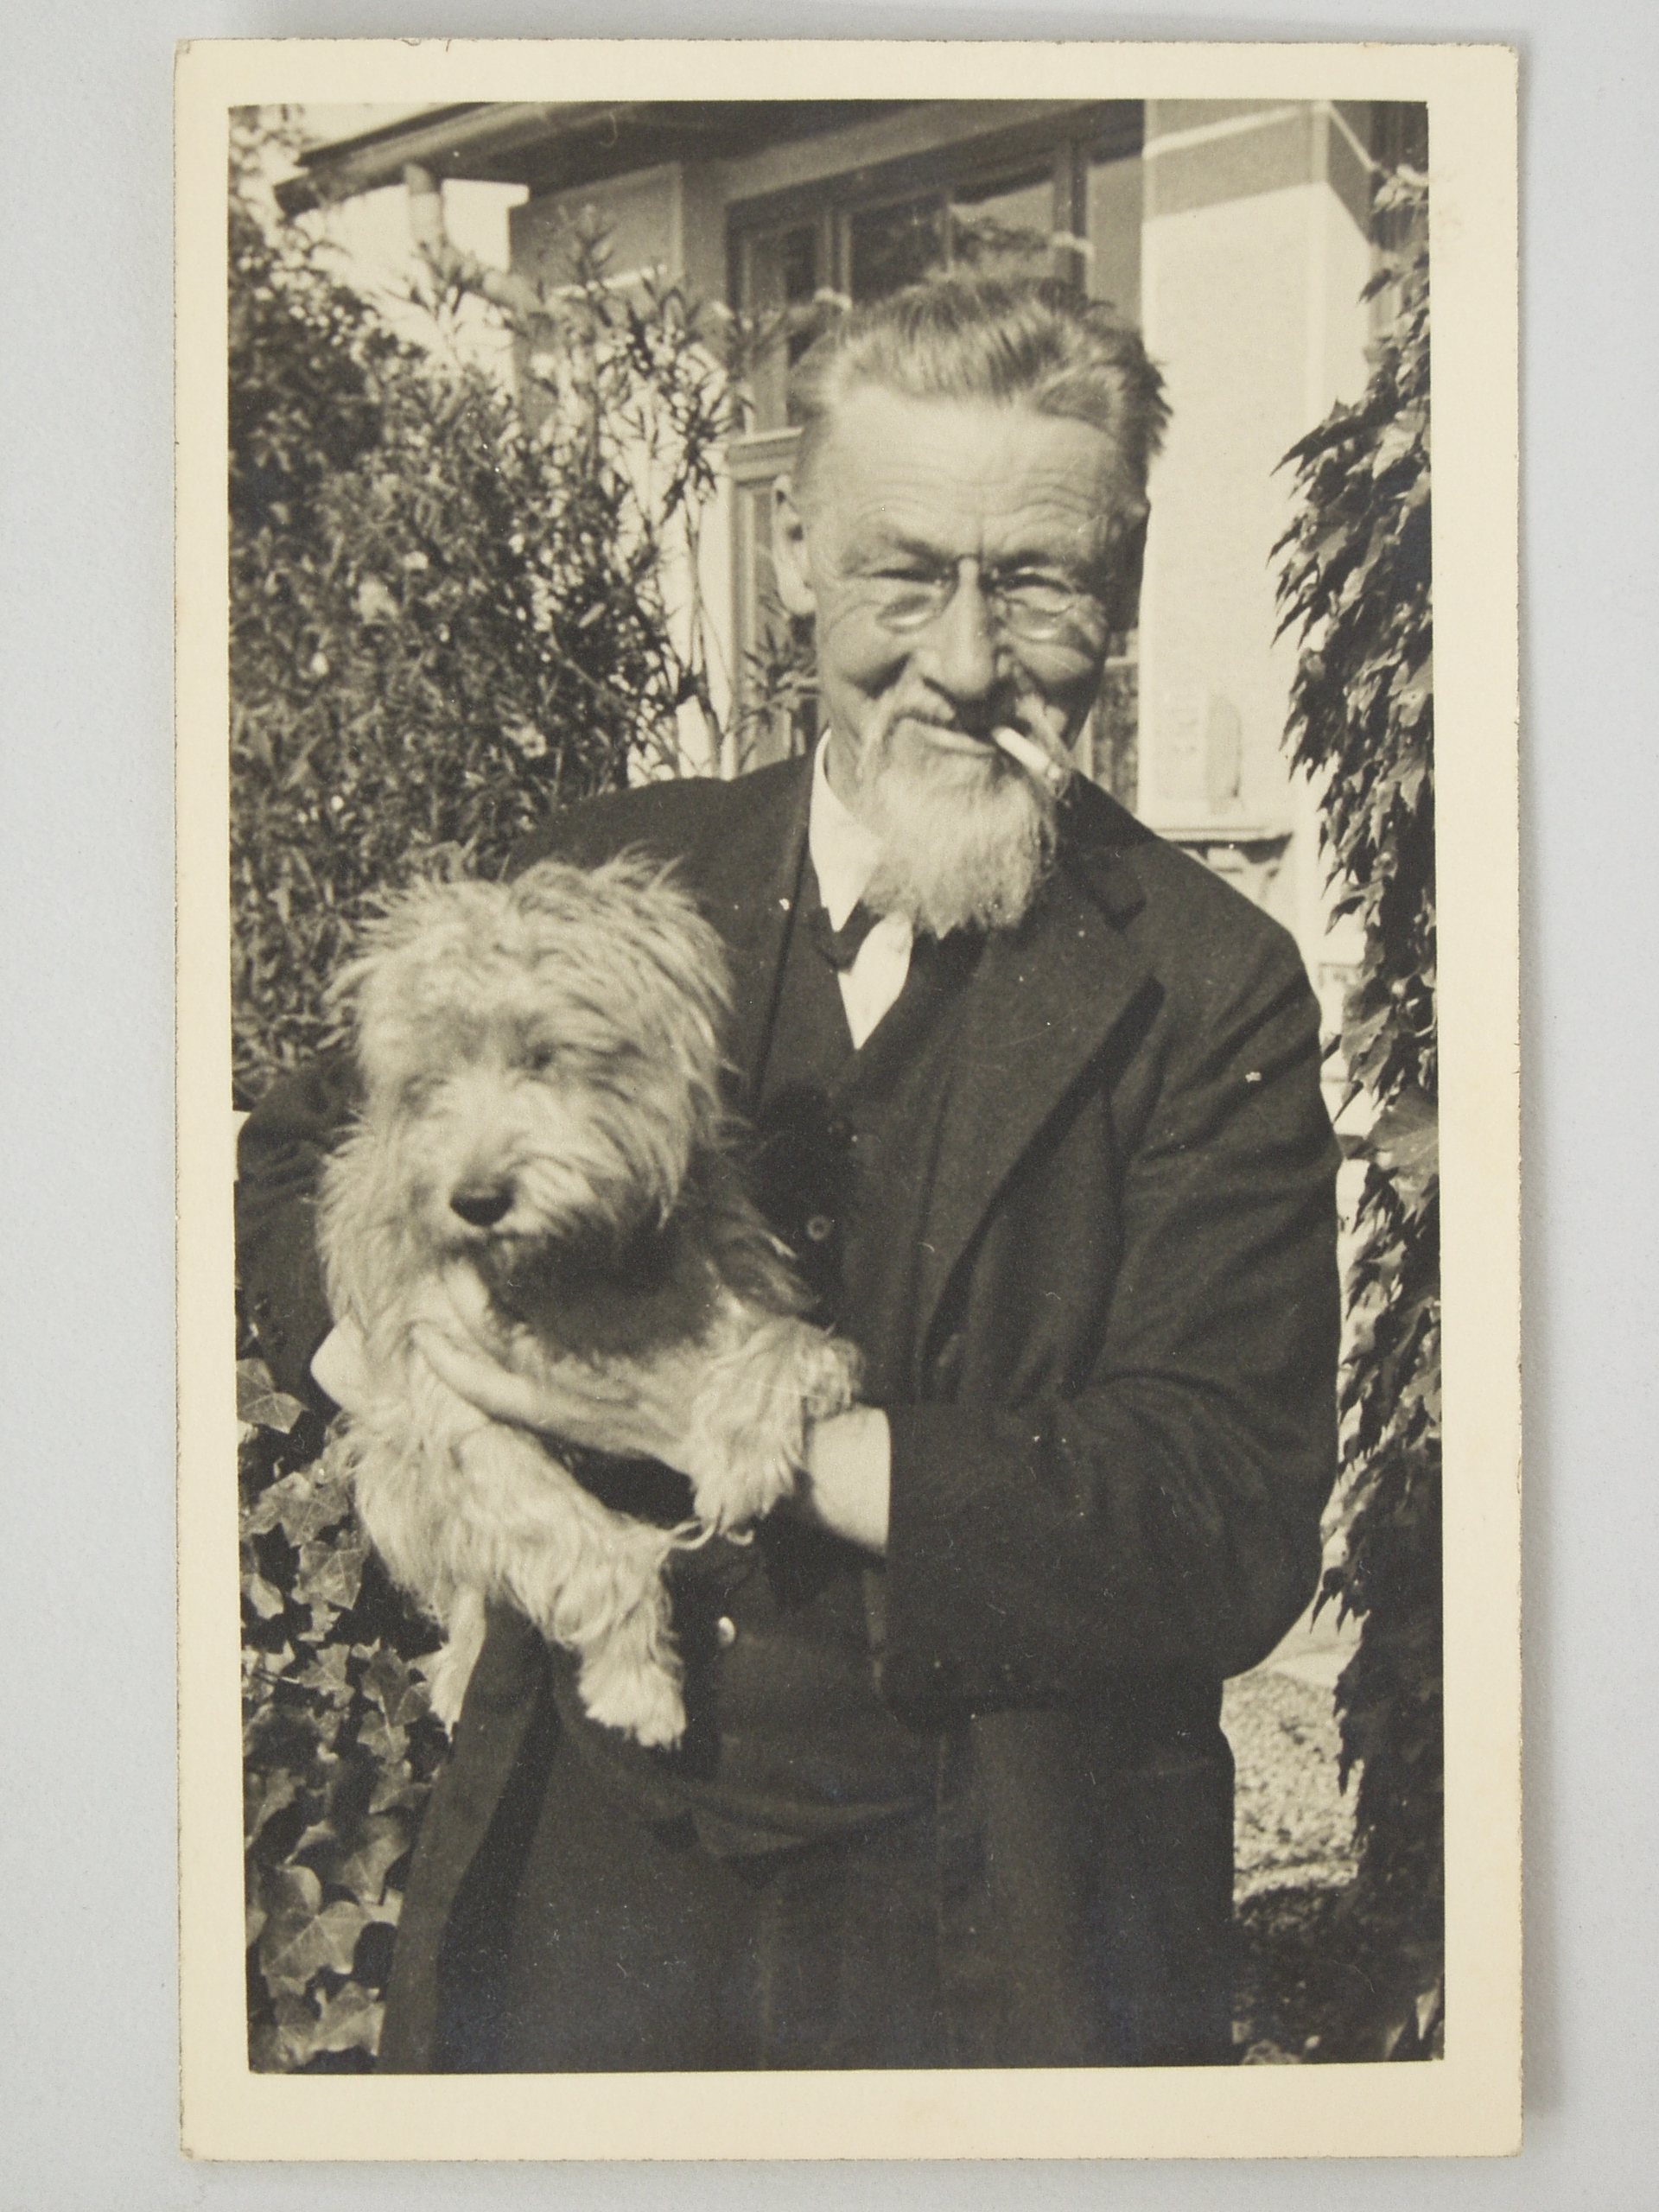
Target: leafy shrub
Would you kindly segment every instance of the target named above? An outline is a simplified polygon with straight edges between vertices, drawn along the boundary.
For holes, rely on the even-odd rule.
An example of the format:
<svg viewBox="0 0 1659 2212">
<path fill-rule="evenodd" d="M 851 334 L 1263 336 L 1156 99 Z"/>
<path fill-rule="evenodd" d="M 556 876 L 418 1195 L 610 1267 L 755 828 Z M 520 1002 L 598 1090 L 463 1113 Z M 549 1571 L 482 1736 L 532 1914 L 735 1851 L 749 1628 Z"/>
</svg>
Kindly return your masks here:
<svg viewBox="0 0 1659 2212">
<path fill-rule="evenodd" d="M 433 345 L 414 346 L 339 276 L 315 235 L 281 225 L 257 190 L 267 119 L 250 114 L 235 126 L 229 222 L 232 961 L 236 1077 L 243 1103 L 326 1039 L 325 984 L 382 894 L 444 856 L 489 873 L 550 809 L 675 763 L 681 710 L 697 715 L 719 745 L 694 591 L 697 524 L 735 389 L 677 290 L 613 289 L 597 233 L 572 234 L 567 283 L 499 310 L 518 340 L 526 404 L 445 349 L 461 302 L 480 275 L 452 254 L 435 257 L 422 293 Z M 371 1555 L 316 1415 L 278 1391 L 245 1332 L 239 1383 L 250 2062 L 257 2070 L 334 2070 L 372 2064 L 401 1895 L 424 1800 L 444 1751 L 420 1670 L 435 1632 L 409 1613 Z M 671 610 L 667 579 L 677 573 L 686 604 Z"/>
<path fill-rule="evenodd" d="M 317 238 L 280 224 L 258 204 L 244 175 L 233 178 L 230 219 L 233 985 L 237 1081 L 251 1101 L 277 1070 L 313 1054 L 327 1033 L 321 995 L 365 912 L 437 852 L 453 849 L 475 870 L 497 872 L 517 842 L 553 808 L 677 762 L 680 710 L 699 714 L 719 744 L 697 613 L 670 609 L 666 578 L 678 574 L 694 596 L 697 518 L 715 488 L 714 450 L 733 421 L 734 388 L 679 291 L 611 286 L 601 233 L 572 230 L 563 283 L 496 315 L 518 339 L 525 403 L 453 351 L 454 321 L 476 276 L 455 257 L 432 264 L 418 294 L 433 344 L 414 346 L 338 277 Z"/>
<path fill-rule="evenodd" d="M 1296 626 L 1304 641 L 1290 702 L 1294 757 L 1322 791 L 1324 842 L 1339 893 L 1335 909 L 1359 917 L 1364 953 L 1345 1008 L 1340 1044 L 1352 1089 L 1372 1103 L 1348 1298 L 1341 1556 L 1326 1573 L 1323 1597 L 1363 1621 L 1361 1642 L 1337 1689 L 1345 1770 L 1360 1766 L 1356 1814 L 1362 1856 L 1353 1909 L 1389 1932 L 1398 1980 L 1379 1993 L 1375 2046 L 1387 2056 L 1418 2056 L 1440 2048 L 1444 1936 L 1440 1377 L 1429 420 L 1429 302 L 1425 182 L 1402 170 L 1378 194 L 1379 218 L 1398 244 L 1382 254 L 1366 296 L 1391 296 L 1395 310 L 1358 404 L 1338 407 L 1293 450 L 1300 510 L 1281 543 L 1282 627 Z"/>
</svg>

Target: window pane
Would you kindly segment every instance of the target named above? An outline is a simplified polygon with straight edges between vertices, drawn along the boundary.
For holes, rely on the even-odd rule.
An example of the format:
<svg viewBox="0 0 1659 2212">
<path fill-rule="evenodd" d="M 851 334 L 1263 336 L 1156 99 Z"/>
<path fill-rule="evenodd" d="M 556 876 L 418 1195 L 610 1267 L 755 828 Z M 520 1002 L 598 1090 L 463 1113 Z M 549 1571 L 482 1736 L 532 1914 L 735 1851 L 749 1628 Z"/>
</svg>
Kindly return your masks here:
<svg viewBox="0 0 1659 2212">
<path fill-rule="evenodd" d="M 774 312 L 787 305 L 810 302 L 817 286 L 816 228 L 805 225 L 781 232 L 753 236 L 749 247 L 749 298 L 745 303 L 753 313 Z"/>
<path fill-rule="evenodd" d="M 817 227 L 810 225 L 754 236 L 747 246 L 746 309 L 760 321 L 772 321 L 774 326 L 753 370 L 757 427 L 764 429 L 779 426 L 785 420 L 786 372 L 811 340 L 811 302 L 818 287 Z"/>
<path fill-rule="evenodd" d="M 1088 289 L 1092 296 L 1109 300 L 1128 319 L 1139 321 L 1140 311 L 1143 174 L 1139 155 L 1104 162 L 1091 160 L 1088 167 L 1087 202 L 1088 234 L 1093 251 L 1089 264 Z"/>
<path fill-rule="evenodd" d="M 779 243 L 784 298 L 791 303 L 810 301 L 817 287 L 816 227 L 798 226 L 783 234 Z"/>
<path fill-rule="evenodd" d="M 1051 240 L 1054 229 L 1054 190 L 1052 170 L 1046 166 L 1017 176 L 957 189 L 951 196 L 951 257 L 953 265 L 1036 274 L 1049 274 L 1052 259 Z"/>
<path fill-rule="evenodd" d="M 881 297 L 945 264 L 945 211 L 937 194 L 855 213 L 849 223 L 849 275 L 852 296 L 860 301 Z"/>
</svg>

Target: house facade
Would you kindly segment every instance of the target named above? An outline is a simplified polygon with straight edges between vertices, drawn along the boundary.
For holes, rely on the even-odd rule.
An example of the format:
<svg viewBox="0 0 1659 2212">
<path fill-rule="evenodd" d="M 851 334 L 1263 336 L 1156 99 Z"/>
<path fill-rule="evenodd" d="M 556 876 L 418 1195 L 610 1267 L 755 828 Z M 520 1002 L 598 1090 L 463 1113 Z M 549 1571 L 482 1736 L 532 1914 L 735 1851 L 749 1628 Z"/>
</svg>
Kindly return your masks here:
<svg viewBox="0 0 1659 2212">
<path fill-rule="evenodd" d="M 1276 638 L 1272 550 L 1290 513 L 1286 451 L 1338 401 L 1363 390 L 1372 314 L 1359 297 L 1372 266 L 1371 187 L 1377 162 L 1426 160 L 1423 109 L 1349 101 L 948 101 L 934 102 L 492 103 L 402 113 L 377 128 L 310 146 L 279 194 L 289 210 L 393 186 L 471 180 L 522 188 L 509 217 L 511 269 L 532 280 L 552 275 L 569 220 L 592 208 L 605 224 L 618 276 L 658 269 L 697 297 L 779 322 L 780 340 L 756 371 L 747 434 L 732 442 L 703 588 L 728 671 L 741 671 L 768 620 L 772 486 L 791 464 L 784 378 L 822 295 L 866 300 L 938 268 L 992 258 L 1057 274 L 1136 319 L 1166 379 L 1174 425 L 1150 486 L 1153 511 L 1138 633 L 1117 642 L 1081 762 L 1151 826 L 1228 876 L 1294 931 L 1333 1024 L 1352 948 L 1328 925 L 1313 795 L 1288 772 L 1282 744 L 1295 645 Z M 801 739 L 781 721 L 724 771 L 755 765 Z"/>
</svg>

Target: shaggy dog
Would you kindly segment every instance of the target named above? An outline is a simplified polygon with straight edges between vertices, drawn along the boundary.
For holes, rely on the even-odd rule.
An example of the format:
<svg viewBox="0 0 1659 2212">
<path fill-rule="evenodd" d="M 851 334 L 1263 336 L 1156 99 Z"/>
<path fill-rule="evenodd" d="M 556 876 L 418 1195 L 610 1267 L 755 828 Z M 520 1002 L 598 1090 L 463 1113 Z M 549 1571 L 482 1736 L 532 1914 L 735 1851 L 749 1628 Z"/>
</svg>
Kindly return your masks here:
<svg viewBox="0 0 1659 2212">
<path fill-rule="evenodd" d="M 453 1723 L 480 1643 L 486 1599 L 506 1599 L 580 1661 L 579 1692 L 591 1715 L 652 1746 L 673 1745 L 686 1725 L 664 1569 L 677 1549 L 750 1523 L 789 1492 L 803 1460 L 805 1425 L 851 1403 L 854 1353 L 802 1318 L 804 1300 L 783 1251 L 740 1187 L 719 1091 L 727 983 L 721 940 L 658 865 L 626 856 L 590 871 L 545 861 L 505 886 L 463 880 L 422 885 L 393 905 L 334 988 L 353 1027 L 365 1098 L 359 1120 L 325 1169 L 320 1233 L 334 1313 L 361 1331 L 372 1387 L 345 1423 L 343 1441 L 362 1522 L 396 1578 L 442 1624 L 449 1642 L 433 1673 L 434 1708 Z M 486 1289 L 497 1355 L 522 1372 L 550 1376 L 572 1359 L 622 1369 L 689 1342 L 707 1359 L 687 1434 L 693 1519 L 667 1529 L 609 1510 L 537 1433 L 492 1421 L 446 1385 L 410 1342 L 411 1325 L 442 1314 L 444 1275 L 472 1268 Z"/>
</svg>

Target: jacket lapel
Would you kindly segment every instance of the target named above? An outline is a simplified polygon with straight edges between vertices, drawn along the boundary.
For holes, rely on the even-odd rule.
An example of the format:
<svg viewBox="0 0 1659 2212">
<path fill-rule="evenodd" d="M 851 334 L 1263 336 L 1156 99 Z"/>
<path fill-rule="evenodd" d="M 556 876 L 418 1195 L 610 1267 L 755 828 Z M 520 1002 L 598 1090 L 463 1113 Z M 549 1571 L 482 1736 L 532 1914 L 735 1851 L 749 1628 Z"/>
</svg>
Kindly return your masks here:
<svg viewBox="0 0 1659 2212">
<path fill-rule="evenodd" d="M 1122 928 L 1143 902 L 1138 878 L 1121 860 L 1121 849 L 1149 835 L 1095 786 L 1077 785 L 1063 824 L 1059 861 L 1045 897 L 1022 928 L 989 938 L 968 990 L 955 1073 L 941 1107 L 943 1124 L 928 1241 L 922 1254 L 918 1343 L 923 1343 L 952 1274 L 1007 1177 L 1056 1107 L 1151 981 L 1149 968 Z M 752 1109 L 779 987 L 789 921 L 798 895 L 806 847 L 812 772 L 810 754 L 735 779 L 730 796 L 687 860 L 731 956 L 734 997 L 733 1062 Z"/>
<path fill-rule="evenodd" d="M 1143 902 L 1139 883 L 1110 846 L 1087 834 L 1103 824 L 1078 823 L 1073 816 L 1049 890 L 1022 928 L 990 937 L 969 988 L 955 1071 L 945 1098 L 928 1240 L 922 1255 L 918 1344 L 924 1343 L 953 1272 L 1007 1178 L 1052 1112 L 1153 979 L 1144 957 L 1125 936 L 1122 925 Z M 1099 795 L 1090 794 L 1077 812 L 1096 813 Z M 1146 834 L 1113 807 L 1131 836 Z"/>
<path fill-rule="evenodd" d="M 737 778 L 727 788 L 731 796 L 688 857 L 691 873 L 730 955 L 733 990 L 732 1063 L 742 1083 L 744 1103 L 752 1108 L 779 987 L 788 925 L 798 893 L 806 846 L 813 760 L 807 755 Z"/>
</svg>

